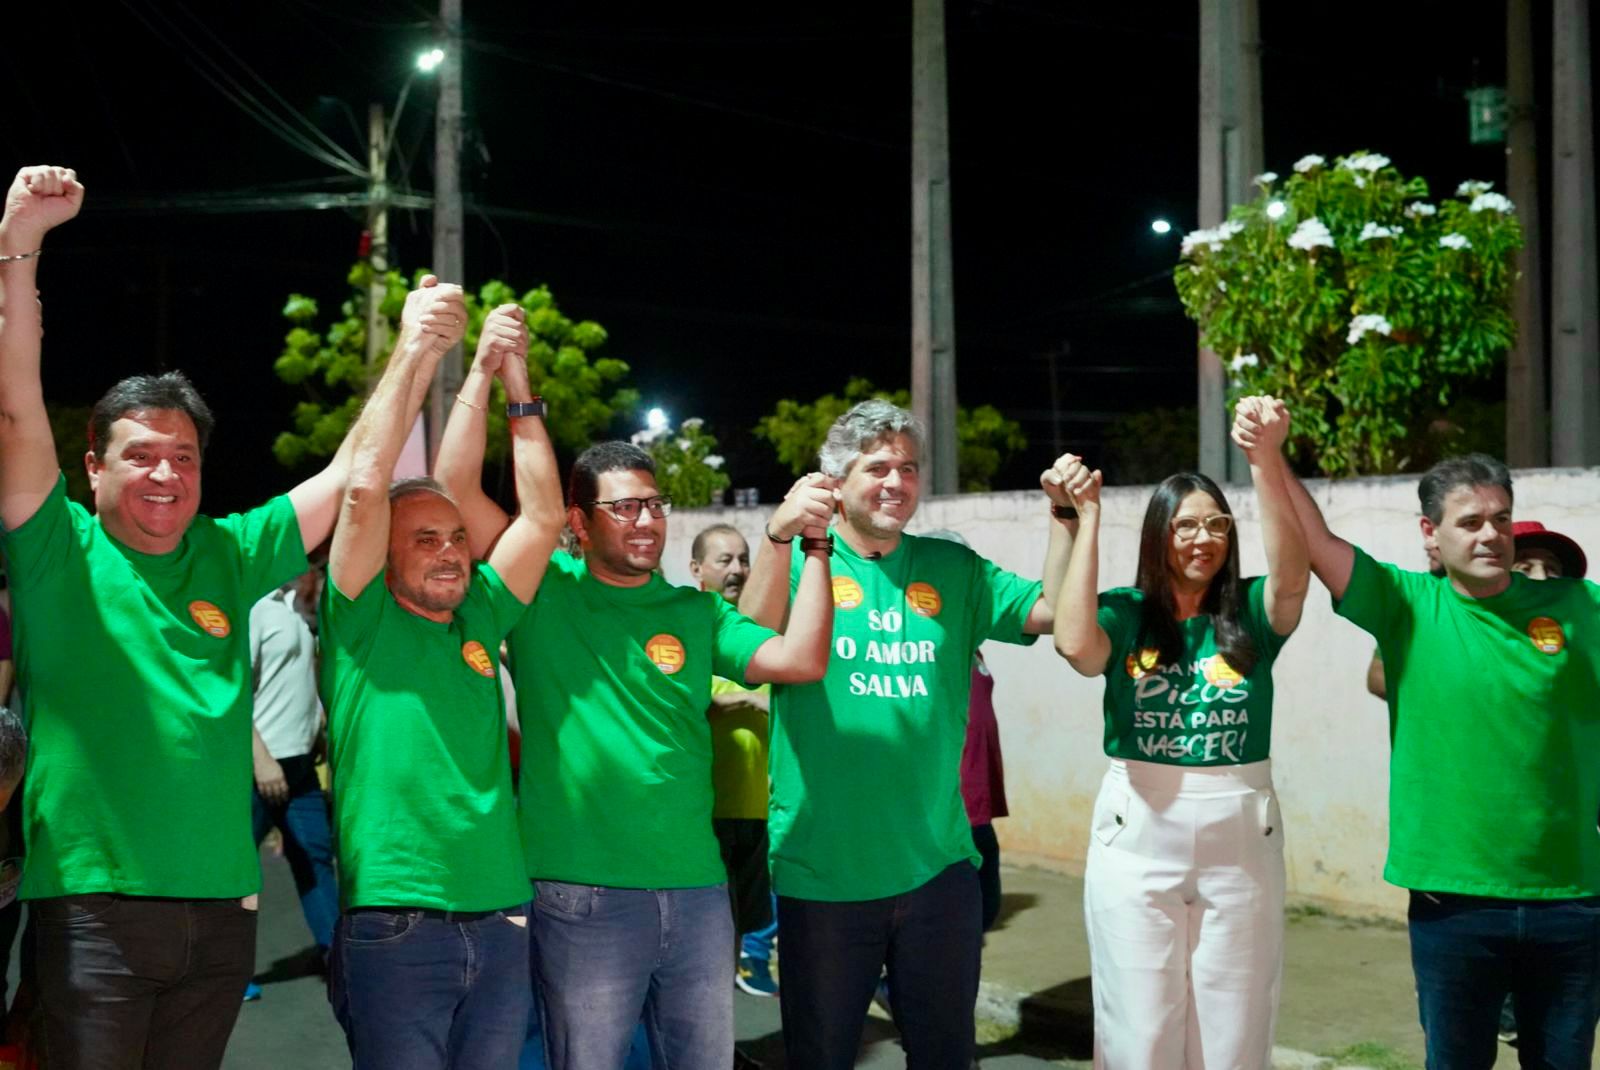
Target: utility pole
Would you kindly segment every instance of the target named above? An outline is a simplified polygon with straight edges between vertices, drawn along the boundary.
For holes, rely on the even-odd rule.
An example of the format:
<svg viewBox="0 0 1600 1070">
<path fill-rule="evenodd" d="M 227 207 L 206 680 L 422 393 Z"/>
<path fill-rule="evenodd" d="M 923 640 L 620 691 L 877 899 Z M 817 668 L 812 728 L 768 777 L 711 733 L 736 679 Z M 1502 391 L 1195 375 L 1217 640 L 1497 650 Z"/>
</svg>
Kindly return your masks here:
<svg viewBox="0 0 1600 1070">
<path fill-rule="evenodd" d="M 463 217 L 459 160 L 462 138 L 462 67 L 461 0 L 440 0 L 440 21 L 444 37 L 436 116 L 435 145 L 435 189 L 432 272 L 443 282 L 460 283 L 464 282 Z M 463 380 L 463 350 L 458 344 L 441 358 L 429 395 L 427 430 L 427 451 L 430 467 L 436 457 L 451 404 Z"/>
<path fill-rule="evenodd" d="M 368 395 L 377 378 L 371 373 L 389 345 L 387 322 L 381 311 L 381 306 L 386 295 L 384 276 L 388 268 L 388 230 L 386 168 L 389 147 L 383 105 L 372 103 L 369 107 L 369 145 L 370 201 L 367 208 L 367 228 L 371 277 L 368 287 L 366 341 L 367 389 Z"/>
<path fill-rule="evenodd" d="M 1588 466 L 1600 464 L 1600 324 L 1597 319 L 1597 259 L 1595 174 L 1593 145 L 1589 13 L 1588 0 L 1555 0 L 1553 7 L 1553 240 L 1552 263 L 1552 462 L 1559 466 Z"/>
<path fill-rule="evenodd" d="M 1512 467 L 1544 467 L 1550 463 L 1550 433 L 1546 385 L 1546 339 L 1543 298 L 1541 219 L 1532 24 L 1532 0 L 1507 0 L 1507 191 L 1517 210 L 1525 243 L 1517 255 L 1513 310 L 1518 329 L 1517 342 L 1508 355 L 1506 374 L 1506 460 Z"/>
<path fill-rule="evenodd" d="M 1252 178 L 1262 170 L 1264 157 L 1262 127 L 1258 0 L 1200 0 L 1200 152 L 1198 221 L 1201 228 L 1213 228 L 1225 220 L 1230 207 L 1250 199 Z M 1198 463 L 1200 470 L 1221 482 L 1241 482 L 1249 477 L 1243 455 L 1229 443 L 1226 404 L 1227 378 L 1219 355 L 1201 346 L 1198 351 Z"/>
<path fill-rule="evenodd" d="M 935 494 L 954 494 L 959 488 L 956 437 L 956 385 L 949 173 L 949 143 L 944 0 L 913 0 L 912 261 L 912 360 L 911 389 L 914 412 L 927 428 L 931 456 L 921 459 L 924 482 Z"/>
</svg>

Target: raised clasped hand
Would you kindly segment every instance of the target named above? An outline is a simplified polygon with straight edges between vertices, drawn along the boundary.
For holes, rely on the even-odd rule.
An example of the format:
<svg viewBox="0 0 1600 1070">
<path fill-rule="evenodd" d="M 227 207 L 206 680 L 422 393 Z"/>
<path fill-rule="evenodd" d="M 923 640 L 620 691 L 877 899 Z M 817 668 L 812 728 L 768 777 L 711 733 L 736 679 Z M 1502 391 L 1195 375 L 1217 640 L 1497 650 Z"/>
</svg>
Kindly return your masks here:
<svg viewBox="0 0 1600 1070">
<path fill-rule="evenodd" d="M 1079 456 L 1068 453 L 1062 455 L 1053 465 L 1042 473 L 1040 479 L 1041 486 L 1054 505 L 1069 505 L 1079 509 L 1089 506 L 1097 507 L 1104 476 L 1100 470 L 1091 470 Z"/>
<path fill-rule="evenodd" d="M 797 480 L 773 514 L 768 527 L 770 534 L 786 541 L 801 533 L 806 537 L 825 537 L 835 508 L 837 480 L 819 473 L 810 473 Z"/>
<path fill-rule="evenodd" d="M 424 336 L 430 340 L 434 351 L 441 354 L 459 342 L 465 333 L 467 316 L 464 293 L 459 285 L 440 283 L 435 275 L 423 276 L 419 287 L 408 294 L 402 314 L 402 329 Z"/>
</svg>

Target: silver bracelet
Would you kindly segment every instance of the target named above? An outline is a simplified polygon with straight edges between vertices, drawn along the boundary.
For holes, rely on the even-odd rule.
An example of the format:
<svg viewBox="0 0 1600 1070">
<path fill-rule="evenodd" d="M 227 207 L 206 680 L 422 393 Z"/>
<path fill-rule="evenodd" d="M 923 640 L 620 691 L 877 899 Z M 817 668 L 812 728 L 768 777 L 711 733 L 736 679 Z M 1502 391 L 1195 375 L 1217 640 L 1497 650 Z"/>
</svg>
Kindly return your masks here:
<svg viewBox="0 0 1600 1070">
<path fill-rule="evenodd" d="M 26 253 L 8 256 L 0 255 L 0 263 L 22 261 L 39 257 L 44 250 L 41 248 Z"/>
</svg>

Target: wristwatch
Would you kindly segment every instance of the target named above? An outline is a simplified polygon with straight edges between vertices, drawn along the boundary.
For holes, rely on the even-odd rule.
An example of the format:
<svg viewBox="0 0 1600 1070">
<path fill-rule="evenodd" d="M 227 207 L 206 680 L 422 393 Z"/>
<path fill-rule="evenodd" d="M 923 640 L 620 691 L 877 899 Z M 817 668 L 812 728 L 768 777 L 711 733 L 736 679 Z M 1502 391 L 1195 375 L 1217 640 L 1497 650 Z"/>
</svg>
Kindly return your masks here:
<svg viewBox="0 0 1600 1070">
<path fill-rule="evenodd" d="M 830 558 L 834 552 L 834 545 L 832 535 L 831 534 L 818 538 L 802 537 L 800 544 L 803 553 L 815 550 L 820 551 Z"/>
<path fill-rule="evenodd" d="M 1051 510 L 1051 514 L 1055 519 L 1064 520 L 1075 520 L 1079 518 L 1078 510 L 1073 505 L 1052 505 Z"/>
<path fill-rule="evenodd" d="M 525 402 L 511 402 L 506 405 L 506 414 L 508 418 L 514 418 L 530 416 L 544 417 L 547 413 L 547 406 L 542 397 L 535 395 L 531 401 Z"/>
</svg>

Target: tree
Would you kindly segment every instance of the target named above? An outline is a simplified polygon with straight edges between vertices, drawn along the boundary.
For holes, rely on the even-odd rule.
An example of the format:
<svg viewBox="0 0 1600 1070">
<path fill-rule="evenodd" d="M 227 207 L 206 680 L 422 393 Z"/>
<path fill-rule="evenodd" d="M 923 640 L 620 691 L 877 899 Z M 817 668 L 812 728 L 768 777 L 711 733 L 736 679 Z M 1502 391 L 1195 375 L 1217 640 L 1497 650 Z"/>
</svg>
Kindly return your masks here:
<svg viewBox="0 0 1600 1070">
<path fill-rule="evenodd" d="M 720 503 L 722 493 L 730 484 L 730 478 L 724 470 L 725 459 L 716 453 L 717 439 L 704 429 L 704 421 L 697 417 L 683 420 L 676 433 L 665 423 L 659 429 L 639 431 L 631 440 L 646 450 L 655 462 L 656 483 L 661 492 L 671 498 L 676 507 L 697 508 Z"/>
<path fill-rule="evenodd" d="M 1293 444 L 1300 457 L 1330 475 L 1396 473 L 1420 461 L 1410 450 L 1425 422 L 1468 384 L 1486 377 L 1515 338 L 1510 296 L 1522 234 L 1511 202 L 1482 182 L 1463 182 L 1453 198 L 1430 204 L 1425 180 L 1404 177 L 1382 156 L 1361 151 L 1328 164 L 1320 155 L 1303 157 L 1285 182 L 1270 172 L 1256 178 L 1261 194 L 1249 204 L 1235 206 L 1223 225 L 1186 235 L 1174 281 L 1187 312 L 1201 327 L 1202 341 L 1221 356 L 1232 374 L 1231 395 L 1266 392 L 1287 398 L 1294 407 Z"/>
<path fill-rule="evenodd" d="M 798 476 L 814 467 L 819 450 L 831 425 L 855 403 L 877 397 L 909 409 L 909 390 L 879 391 L 866 378 L 854 377 L 846 384 L 842 397 L 829 393 L 807 404 L 788 399 L 779 400 L 776 410 L 759 421 L 754 433 L 772 445 L 779 461 Z M 1019 425 L 988 404 L 972 408 L 958 408 L 957 425 L 959 479 L 963 491 L 970 493 L 989 491 L 994 476 L 1005 461 L 1028 445 Z"/>
<path fill-rule="evenodd" d="M 529 360 L 530 382 L 551 408 L 546 423 L 556 446 L 577 452 L 605 433 L 617 412 L 637 406 L 638 392 L 621 384 L 631 369 L 623 360 L 591 356 L 607 339 L 606 331 L 595 321 L 572 321 L 560 311 L 548 287 L 541 286 L 518 295 L 507 283 L 492 279 L 467 297 L 469 318 L 463 351 L 469 361 L 487 312 L 511 301 L 525 309 L 531 338 Z M 359 410 L 368 386 L 382 373 L 382 366 L 366 367 L 366 306 L 371 267 L 359 261 L 346 276 L 353 294 L 340 305 L 339 318 L 318 329 L 319 307 L 313 298 L 291 293 L 282 312 L 292 325 L 274 369 L 283 382 L 303 386 L 310 396 L 294 408 L 291 430 L 278 435 L 273 452 L 281 464 L 293 468 L 308 459 L 333 455 Z M 497 380 L 489 407 L 488 460 L 501 460 L 507 451 L 503 392 Z M 394 338 L 408 286 L 398 270 L 384 274 L 385 293 L 380 309 Z"/>
</svg>

